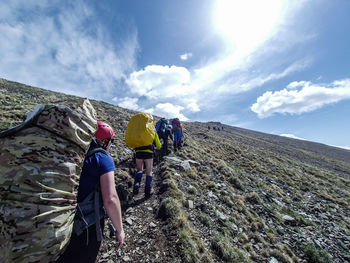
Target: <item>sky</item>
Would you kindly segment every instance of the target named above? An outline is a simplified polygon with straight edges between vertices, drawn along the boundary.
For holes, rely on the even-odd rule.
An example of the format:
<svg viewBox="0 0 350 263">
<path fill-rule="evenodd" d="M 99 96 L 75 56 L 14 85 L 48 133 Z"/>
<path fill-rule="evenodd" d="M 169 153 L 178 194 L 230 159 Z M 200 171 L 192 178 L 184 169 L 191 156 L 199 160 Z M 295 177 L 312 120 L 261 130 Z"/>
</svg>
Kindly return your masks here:
<svg viewBox="0 0 350 263">
<path fill-rule="evenodd" d="M 307 140 L 350 149 L 350 53 L 350 37 L 349 0 L 190 0 L 146 0 L 57 1 L 53 0 L 0 0 L 0 78 L 6 79 L 46 89 L 103 101 L 129 109 L 146 112 L 168 118 L 178 117 L 184 121 L 217 121 L 221 123 L 267 133 Z"/>
</svg>

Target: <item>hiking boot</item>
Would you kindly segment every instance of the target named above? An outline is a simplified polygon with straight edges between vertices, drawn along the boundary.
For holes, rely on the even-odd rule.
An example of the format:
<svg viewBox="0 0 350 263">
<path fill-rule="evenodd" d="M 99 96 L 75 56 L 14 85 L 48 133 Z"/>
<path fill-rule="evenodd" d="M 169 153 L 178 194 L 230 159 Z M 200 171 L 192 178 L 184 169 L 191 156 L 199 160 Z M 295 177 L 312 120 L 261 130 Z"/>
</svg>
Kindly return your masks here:
<svg viewBox="0 0 350 263">
<path fill-rule="evenodd" d="M 136 195 L 139 193 L 140 183 L 135 183 L 133 189 L 133 194 Z"/>
<path fill-rule="evenodd" d="M 154 194 L 154 190 L 153 187 L 146 187 L 145 190 L 145 198 L 149 198 Z"/>
</svg>

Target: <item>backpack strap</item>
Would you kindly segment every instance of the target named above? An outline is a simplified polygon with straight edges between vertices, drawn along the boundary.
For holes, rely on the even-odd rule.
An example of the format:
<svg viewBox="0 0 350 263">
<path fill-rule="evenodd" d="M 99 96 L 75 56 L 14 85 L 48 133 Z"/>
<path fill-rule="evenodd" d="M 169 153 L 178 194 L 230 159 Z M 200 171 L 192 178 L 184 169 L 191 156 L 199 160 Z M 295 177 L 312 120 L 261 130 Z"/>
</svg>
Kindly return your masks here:
<svg viewBox="0 0 350 263">
<path fill-rule="evenodd" d="M 108 155 L 110 155 L 104 148 L 103 150 L 103 145 L 101 141 L 94 137 L 93 137 L 89 147 L 85 155 L 85 159 L 88 158 L 94 154 L 98 152 L 102 152 Z"/>
<path fill-rule="evenodd" d="M 138 147 L 134 149 L 135 151 L 146 150 L 150 150 L 154 151 L 154 146 L 152 143 L 151 145 Z"/>
<path fill-rule="evenodd" d="M 102 152 L 108 155 L 110 154 L 104 149 L 102 148 L 97 147 L 99 148 L 97 148 L 89 149 L 85 156 L 85 158 L 88 158 L 98 152 Z"/>
<path fill-rule="evenodd" d="M 105 211 L 103 207 L 102 201 L 100 197 L 101 190 L 100 187 L 100 183 L 98 182 L 94 190 L 87 195 L 82 202 L 77 204 L 77 209 L 73 227 L 74 231 L 78 236 L 86 229 L 87 229 L 94 224 L 96 225 L 96 231 L 97 241 L 102 241 L 103 237 L 101 228 L 100 221 L 105 215 Z M 109 155 L 107 151 L 102 148 L 98 147 L 94 148 L 93 145 L 89 149 L 84 158 L 88 158 L 98 152 L 102 152 Z M 87 233 L 87 245 L 88 243 L 88 231 Z"/>
<path fill-rule="evenodd" d="M 99 190 L 95 191 L 94 198 L 94 206 L 96 227 L 96 231 L 97 241 L 102 241 L 103 237 L 100 223 L 100 219 L 102 218 L 100 215 L 100 184 L 98 184 L 98 189 Z"/>
<path fill-rule="evenodd" d="M 29 113 L 25 121 L 19 125 L 16 126 L 7 130 L 0 132 L 0 138 L 5 137 L 12 135 L 29 126 L 36 121 L 41 113 L 45 108 L 45 105 L 41 104 L 37 105 L 33 112 Z"/>
<path fill-rule="evenodd" d="M 88 243 L 88 228 L 95 224 L 96 226 L 96 231 L 97 241 L 101 241 L 103 239 L 102 232 L 100 224 L 100 220 L 105 217 L 105 211 L 102 204 L 100 197 L 100 185 L 98 184 L 95 189 L 95 190 L 90 193 L 83 201 L 77 204 L 77 209 L 75 217 L 74 224 L 73 228 L 76 235 L 81 235 L 86 228 L 87 232 L 87 245 Z"/>
</svg>

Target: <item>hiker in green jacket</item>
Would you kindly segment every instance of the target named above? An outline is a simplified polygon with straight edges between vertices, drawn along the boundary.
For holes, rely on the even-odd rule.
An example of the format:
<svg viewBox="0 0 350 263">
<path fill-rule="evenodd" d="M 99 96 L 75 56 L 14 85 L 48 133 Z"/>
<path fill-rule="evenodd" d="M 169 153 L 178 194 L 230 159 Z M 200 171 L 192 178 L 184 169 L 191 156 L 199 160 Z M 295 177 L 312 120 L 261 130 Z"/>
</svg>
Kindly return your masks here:
<svg viewBox="0 0 350 263">
<path fill-rule="evenodd" d="M 95 262 L 101 243 L 105 216 L 103 207 L 111 220 L 115 230 L 115 238 L 117 242 L 117 250 L 123 245 L 125 236 L 123 229 L 121 208 L 115 185 L 114 173 L 115 167 L 113 159 L 108 153 L 113 141 L 114 131 L 109 125 L 101 121 L 97 121 L 98 127 L 85 158 L 79 184 L 77 200 L 78 203 L 73 228 L 73 232 L 69 243 L 65 251 L 59 258 L 57 262 Z M 102 195 L 102 200 L 99 199 Z"/>
</svg>

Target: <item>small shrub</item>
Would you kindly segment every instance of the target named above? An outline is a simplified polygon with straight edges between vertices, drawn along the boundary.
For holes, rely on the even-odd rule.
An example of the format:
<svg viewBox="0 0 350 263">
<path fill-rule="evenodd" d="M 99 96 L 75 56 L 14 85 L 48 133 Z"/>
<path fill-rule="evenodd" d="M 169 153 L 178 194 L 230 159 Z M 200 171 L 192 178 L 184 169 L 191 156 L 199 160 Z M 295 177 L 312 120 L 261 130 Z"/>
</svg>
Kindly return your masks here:
<svg viewBox="0 0 350 263">
<path fill-rule="evenodd" d="M 235 187 L 235 188 L 239 190 L 244 191 L 244 186 L 240 179 L 238 177 L 234 176 L 230 176 L 229 179 L 230 184 Z"/>
<path fill-rule="evenodd" d="M 186 174 L 187 176 L 193 180 L 198 180 L 198 173 L 195 167 L 191 167 L 191 168 Z"/>
<path fill-rule="evenodd" d="M 261 199 L 257 193 L 256 192 L 252 192 L 250 193 L 245 196 L 245 200 L 252 204 L 259 204 L 261 203 Z"/>
<path fill-rule="evenodd" d="M 258 218 L 258 220 L 253 222 L 252 222 L 251 226 L 251 230 L 254 231 L 256 231 L 264 229 L 265 224 L 264 223 L 261 219 L 262 218 Z"/>
<path fill-rule="evenodd" d="M 216 185 L 213 181 L 209 181 L 211 182 L 208 182 L 207 187 L 211 190 L 216 190 Z"/>
<path fill-rule="evenodd" d="M 211 255 L 207 253 L 206 252 L 206 257 L 202 258 L 205 250 L 203 242 L 201 241 L 189 226 L 187 223 L 182 229 L 180 233 L 179 234 L 179 243 L 181 250 L 181 254 L 182 262 L 191 263 L 199 262 L 203 262 L 203 260 L 207 262 L 212 262 Z"/>
<path fill-rule="evenodd" d="M 180 234 L 179 243 L 181 247 L 181 254 L 182 262 L 190 263 L 199 262 L 199 258 L 200 258 L 198 251 L 197 245 L 195 241 L 191 236 L 191 235 L 188 231 L 182 230 Z"/>
<path fill-rule="evenodd" d="M 170 196 L 175 199 L 179 201 L 180 202 L 185 202 L 185 197 L 183 192 L 177 188 L 172 188 L 168 191 Z"/>
<path fill-rule="evenodd" d="M 162 227 L 162 231 L 166 233 L 166 234 L 170 234 L 170 233 L 172 229 L 172 225 L 171 224 L 167 224 Z"/>
<path fill-rule="evenodd" d="M 311 244 L 307 244 L 304 249 L 304 253 L 309 263 L 332 263 L 333 261 L 331 257 L 327 252 L 327 251 L 320 249 L 317 248 Z"/>
<path fill-rule="evenodd" d="M 246 233 L 244 232 L 243 232 L 239 235 L 238 240 L 242 243 L 246 243 L 250 240 L 249 239 Z"/>
<path fill-rule="evenodd" d="M 268 243 L 267 242 L 265 236 L 262 236 L 259 232 L 255 232 L 253 235 L 254 240 L 259 244 L 260 243 L 264 246 L 262 247 L 266 247 Z"/>
<path fill-rule="evenodd" d="M 250 263 L 251 261 L 246 253 L 238 248 L 236 248 L 232 247 L 232 243 L 229 237 L 226 236 L 218 233 L 217 232 L 214 236 L 212 243 L 212 248 L 217 255 L 224 261 L 226 262 L 241 263 Z"/>
<path fill-rule="evenodd" d="M 165 198 L 161 203 L 158 212 L 158 217 L 162 219 L 162 220 L 173 219 L 179 215 L 180 213 L 179 205 L 178 204 L 174 198 L 168 197 L 169 198 Z"/>
<path fill-rule="evenodd" d="M 197 192 L 201 192 L 202 190 L 202 186 L 200 185 L 195 181 L 191 183 L 193 184 L 192 185 L 196 190 Z"/>
<path fill-rule="evenodd" d="M 274 233 L 270 232 L 267 233 L 267 237 L 273 244 L 276 240 L 276 237 Z"/>
<path fill-rule="evenodd" d="M 204 213 L 200 213 L 199 215 L 199 219 L 202 224 L 208 227 L 211 225 L 211 221 L 210 217 L 206 214 Z"/>
<path fill-rule="evenodd" d="M 187 223 L 188 225 L 188 221 L 186 217 L 182 215 L 183 216 L 179 216 L 173 221 L 175 221 L 174 224 L 175 227 L 180 228 L 184 228 L 184 225 L 185 227 Z"/>
<path fill-rule="evenodd" d="M 235 205 L 234 204 L 231 200 L 231 197 L 226 195 L 222 195 L 218 197 L 220 198 L 220 200 L 226 204 L 229 208 L 231 208 Z"/>
<path fill-rule="evenodd" d="M 197 193 L 196 188 L 192 186 L 191 186 L 189 187 L 188 188 L 188 193 L 194 195 Z"/>
<path fill-rule="evenodd" d="M 287 255 L 282 251 L 275 249 L 269 254 L 274 257 L 279 261 L 277 262 L 286 263 L 293 263 L 293 260 Z"/>
<path fill-rule="evenodd" d="M 204 180 L 209 180 L 209 176 L 207 174 L 200 172 L 199 175 L 200 178 Z"/>
<path fill-rule="evenodd" d="M 164 180 L 163 181 L 161 187 L 163 191 L 167 191 L 169 189 L 175 188 L 177 187 L 175 181 L 173 179 L 169 178 L 168 178 Z"/>
<path fill-rule="evenodd" d="M 240 212 L 244 212 L 246 209 L 244 202 L 244 197 L 240 195 L 237 195 L 235 198 L 234 202 L 235 204 L 235 209 L 239 211 Z"/>
<path fill-rule="evenodd" d="M 212 263 L 214 262 L 212 257 L 211 253 L 207 251 L 206 253 L 205 251 L 205 253 L 201 255 L 200 262 L 201 263 Z"/>
</svg>

